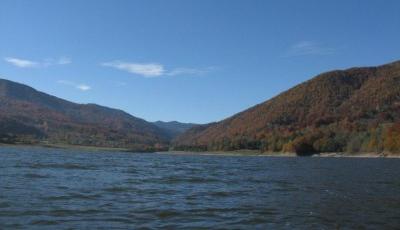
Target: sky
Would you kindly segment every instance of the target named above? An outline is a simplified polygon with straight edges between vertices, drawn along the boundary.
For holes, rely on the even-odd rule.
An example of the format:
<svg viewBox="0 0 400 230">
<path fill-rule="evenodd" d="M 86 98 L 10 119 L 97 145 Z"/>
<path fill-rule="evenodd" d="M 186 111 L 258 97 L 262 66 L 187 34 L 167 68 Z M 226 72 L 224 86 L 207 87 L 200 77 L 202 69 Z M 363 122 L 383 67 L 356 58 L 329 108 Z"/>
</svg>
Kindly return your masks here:
<svg viewBox="0 0 400 230">
<path fill-rule="evenodd" d="M 334 1 L 306 0 L 302 1 L 294 0 L 140 0 L 34 0 L 0 0 L 0 77 L 26 84 L 44 92 L 78 103 L 94 103 L 123 110 L 133 115 L 149 121 L 155 120 L 206 123 L 221 120 L 266 100 L 322 72 L 358 66 L 380 65 L 400 59 L 400 0 L 338 0 Z"/>
</svg>

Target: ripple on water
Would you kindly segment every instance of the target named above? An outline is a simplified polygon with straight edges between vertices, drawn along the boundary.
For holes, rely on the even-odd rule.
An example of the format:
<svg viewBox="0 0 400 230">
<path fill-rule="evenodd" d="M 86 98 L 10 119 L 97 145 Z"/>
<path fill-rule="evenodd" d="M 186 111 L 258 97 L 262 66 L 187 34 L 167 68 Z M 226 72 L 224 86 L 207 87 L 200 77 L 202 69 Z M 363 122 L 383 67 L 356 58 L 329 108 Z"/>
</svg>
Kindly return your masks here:
<svg viewBox="0 0 400 230">
<path fill-rule="evenodd" d="M 33 169 L 58 169 L 77 170 L 93 170 L 97 169 L 97 167 L 89 165 L 76 164 L 70 163 L 64 163 L 60 164 L 54 163 L 44 164 L 40 163 L 36 163 L 34 164 L 30 164 L 29 167 Z"/>
<path fill-rule="evenodd" d="M 168 177 L 164 177 L 160 179 L 161 184 L 162 183 L 169 184 L 188 183 L 194 184 L 209 183 L 217 182 L 220 181 L 215 178 L 211 178 L 194 176 L 190 177 L 180 176 L 170 176 Z"/>
<path fill-rule="evenodd" d="M 69 189 L 69 187 L 61 185 L 62 186 L 56 186 L 56 188 L 61 190 L 65 190 Z"/>
<path fill-rule="evenodd" d="M 80 200 L 94 200 L 98 199 L 102 197 L 102 195 L 98 194 L 91 194 L 73 193 L 69 193 L 66 195 L 54 196 L 50 196 L 42 197 L 42 199 L 48 201 L 67 200 L 79 199 Z"/>
<path fill-rule="evenodd" d="M 110 187 L 103 189 L 103 191 L 111 193 L 119 193 L 128 192 L 132 190 L 133 189 L 129 187 L 117 186 L 112 186 L 114 187 Z"/>
<path fill-rule="evenodd" d="M 400 190 L 399 169 L 400 161 L 365 160 L 361 159 L 342 160 L 303 158 L 277 158 L 202 156 L 176 156 L 152 154 L 90 153 L 44 149 L 34 152 L 12 150 L 16 153 L 8 156 L 7 149 L 0 148 L 1 159 L 0 164 L 0 229 L 53 229 L 68 228 L 81 229 L 90 228 L 119 229 L 156 228 L 177 229 L 215 229 L 220 228 L 243 229 L 334 229 L 338 226 L 345 229 L 363 228 L 384 229 L 396 229 L 400 224 L 400 199 L 398 195 Z"/>
<path fill-rule="evenodd" d="M 34 173 L 28 173 L 24 175 L 25 178 L 36 179 L 50 178 L 50 176 L 49 175 L 45 175 Z"/>
<path fill-rule="evenodd" d="M 11 207 L 10 203 L 6 202 L 0 202 L 0 208 L 7 208 Z"/>
<path fill-rule="evenodd" d="M 167 218 L 171 218 L 181 216 L 182 213 L 177 211 L 171 210 L 160 210 L 162 211 L 157 211 L 155 212 L 155 216 L 157 216 L 159 218 L 163 219 Z"/>
<path fill-rule="evenodd" d="M 61 222 L 53 220 L 46 220 L 40 219 L 42 220 L 35 220 L 30 222 L 31 225 L 42 225 L 46 226 L 51 225 L 57 225 Z"/>
<path fill-rule="evenodd" d="M 232 195 L 232 193 L 227 191 L 213 191 L 215 192 L 211 192 L 210 195 L 216 197 L 228 197 Z"/>
<path fill-rule="evenodd" d="M 128 174 L 137 174 L 139 171 L 137 169 L 133 168 L 130 168 L 124 171 L 124 172 Z"/>
<path fill-rule="evenodd" d="M 102 197 L 102 195 L 100 194 L 90 194 L 74 193 L 69 193 L 70 198 L 73 199 L 91 200 L 96 200 Z"/>
<path fill-rule="evenodd" d="M 47 196 L 40 198 L 43 200 L 48 201 L 52 201 L 65 200 L 69 200 L 70 198 L 69 196 L 65 195 L 61 195 L 59 196 Z"/>
<path fill-rule="evenodd" d="M 5 211 L 0 211 L 0 217 L 17 217 L 34 216 L 39 216 L 45 214 L 45 212 L 40 210 L 26 210 L 22 211 L 12 210 L 9 210 Z"/>
<path fill-rule="evenodd" d="M 105 213 L 109 212 L 107 210 L 93 209 L 56 209 L 48 212 L 47 215 L 57 217 L 79 216 L 82 215 L 91 215 L 96 214 Z"/>
</svg>

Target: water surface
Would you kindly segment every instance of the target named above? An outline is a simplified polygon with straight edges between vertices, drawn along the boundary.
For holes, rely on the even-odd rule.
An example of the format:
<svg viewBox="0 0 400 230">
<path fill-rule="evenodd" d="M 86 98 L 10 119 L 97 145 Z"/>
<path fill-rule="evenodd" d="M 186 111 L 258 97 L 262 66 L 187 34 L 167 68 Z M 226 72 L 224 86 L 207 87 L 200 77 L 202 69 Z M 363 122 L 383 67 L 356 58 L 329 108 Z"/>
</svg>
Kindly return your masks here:
<svg viewBox="0 0 400 230">
<path fill-rule="evenodd" d="M 41 229 L 77 228 L 82 229 L 124 229 L 128 228 L 207 229 L 213 228 L 224 229 L 264 229 L 268 228 L 291 229 L 395 229 L 400 227 L 400 159 L 324 158 L 285 158 L 245 156 L 220 156 L 103 152 L 85 152 L 81 150 L 70 150 L 18 147 L 1 147 L 0 152 L 0 229 L 16 229 L 20 228 Z"/>
</svg>

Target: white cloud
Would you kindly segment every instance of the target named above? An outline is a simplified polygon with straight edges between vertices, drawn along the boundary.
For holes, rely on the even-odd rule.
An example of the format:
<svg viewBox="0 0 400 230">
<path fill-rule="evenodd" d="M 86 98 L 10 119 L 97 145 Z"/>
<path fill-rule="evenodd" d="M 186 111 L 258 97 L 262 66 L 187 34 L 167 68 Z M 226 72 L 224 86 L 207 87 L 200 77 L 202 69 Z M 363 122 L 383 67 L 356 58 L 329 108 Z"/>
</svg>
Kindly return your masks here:
<svg viewBox="0 0 400 230">
<path fill-rule="evenodd" d="M 70 86 L 75 88 L 76 89 L 83 91 L 87 91 L 92 89 L 91 86 L 87 85 L 88 84 L 78 83 L 80 84 L 70 81 L 64 80 L 61 80 L 57 81 L 57 83 Z"/>
<path fill-rule="evenodd" d="M 76 88 L 82 91 L 87 91 L 91 89 L 91 87 L 85 84 L 78 84 L 80 85 L 76 85 Z"/>
<path fill-rule="evenodd" d="M 40 62 L 24 59 L 12 57 L 7 57 L 3 59 L 5 60 L 5 61 L 17 67 L 22 68 L 28 68 L 45 67 L 57 65 L 64 65 L 69 64 L 72 62 L 69 58 L 63 57 L 61 57 L 57 59 L 48 58 Z"/>
<path fill-rule="evenodd" d="M 135 74 L 141 75 L 145 77 L 157 77 L 163 75 L 165 71 L 163 65 L 158 64 L 154 63 L 131 63 L 118 61 L 114 61 L 112 62 L 108 62 L 101 64 L 104 66 L 115 68 L 121 70 L 122 70 Z"/>
<path fill-rule="evenodd" d="M 129 62 L 114 61 L 110 62 L 106 62 L 101 64 L 102 66 L 111 67 L 120 70 L 127 71 L 127 72 L 143 76 L 148 78 L 153 77 L 169 76 L 186 75 L 201 75 L 212 71 L 216 67 L 208 67 L 203 69 L 189 68 L 176 68 L 171 70 L 167 70 L 162 64 L 150 63 L 135 63 Z"/>
<path fill-rule="evenodd" d="M 333 54 L 335 50 L 333 48 L 327 47 L 319 43 L 311 41 L 301 41 L 291 46 L 288 50 L 283 56 L 286 57 L 304 56 L 309 55 L 326 55 Z"/>
<path fill-rule="evenodd" d="M 21 68 L 27 68 L 38 67 L 39 65 L 39 63 L 32 61 L 24 59 L 15 58 L 9 57 L 7 57 L 3 59 L 5 60 L 5 61 L 11 64 Z"/>
</svg>

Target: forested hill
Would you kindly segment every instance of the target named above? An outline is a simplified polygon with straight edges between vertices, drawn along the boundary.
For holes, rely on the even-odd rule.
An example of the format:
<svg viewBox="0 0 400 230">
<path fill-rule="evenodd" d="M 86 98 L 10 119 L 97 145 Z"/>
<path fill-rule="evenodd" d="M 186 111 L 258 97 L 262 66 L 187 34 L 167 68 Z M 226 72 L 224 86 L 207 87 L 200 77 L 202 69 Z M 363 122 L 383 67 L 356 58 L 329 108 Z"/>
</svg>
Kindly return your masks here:
<svg viewBox="0 0 400 230">
<path fill-rule="evenodd" d="M 296 86 L 269 100 L 217 123 L 194 128 L 181 135 L 174 141 L 173 145 L 176 150 L 227 150 L 250 149 L 272 152 L 296 152 L 301 155 L 316 152 L 400 152 L 400 61 L 385 65 L 376 67 L 356 68 L 327 72 Z"/>
<path fill-rule="evenodd" d="M 5 143 L 19 143 L 32 144 L 37 143 L 60 144 L 79 145 L 105 147 L 115 147 L 136 149 L 140 150 L 161 149 L 167 147 L 169 137 L 166 132 L 155 125 L 144 120 L 132 116 L 120 110 L 113 109 L 93 104 L 76 104 L 38 91 L 25 85 L 2 79 L 0 79 L 0 142 Z"/>
</svg>

